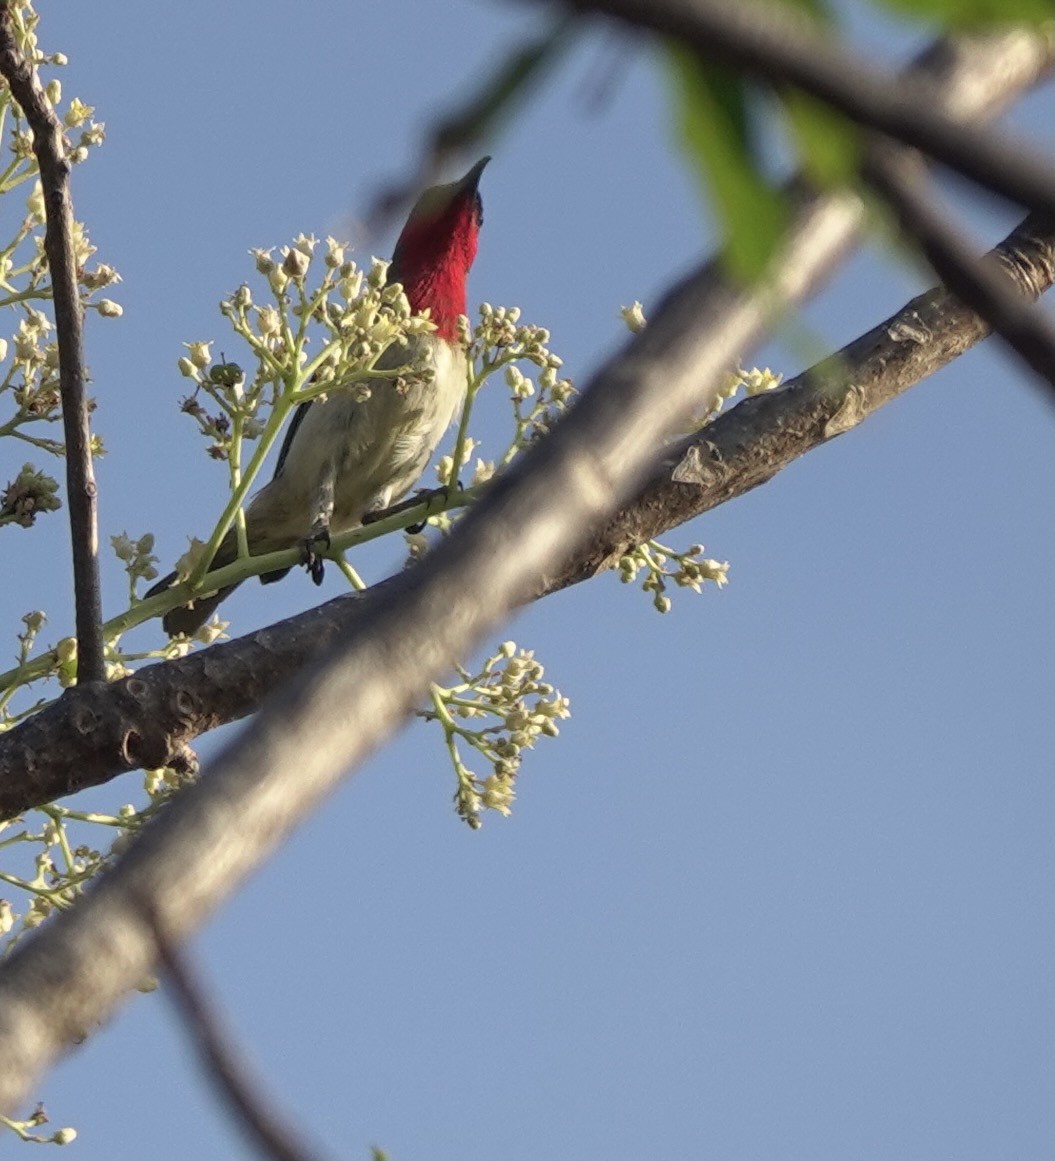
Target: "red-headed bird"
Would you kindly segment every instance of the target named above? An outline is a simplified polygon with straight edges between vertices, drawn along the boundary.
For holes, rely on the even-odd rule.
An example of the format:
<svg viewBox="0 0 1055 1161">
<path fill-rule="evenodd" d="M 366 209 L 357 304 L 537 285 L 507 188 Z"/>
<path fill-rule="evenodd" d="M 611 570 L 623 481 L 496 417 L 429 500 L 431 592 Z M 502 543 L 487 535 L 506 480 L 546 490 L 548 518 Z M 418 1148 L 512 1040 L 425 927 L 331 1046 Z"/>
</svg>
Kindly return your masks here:
<svg viewBox="0 0 1055 1161">
<path fill-rule="evenodd" d="M 412 312 L 428 310 L 436 330 L 411 338 L 406 348 L 393 343 L 376 362 L 381 369 L 413 364 L 432 366 L 435 378 L 400 392 L 385 378 L 371 382 L 369 398 L 357 402 L 348 391 L 335 390 L 326 397 L 301 404 L 295 412 L 281 448 L 273 479 L 253 497 L 245 513 L 249 553 L 257 556 L 303 544 L 310 561 L 313 547 L 360 524 L 365 514 L 384 509 L 402 497 L 419 478 L 443 434 L 462 407 L 467 385 L 466 351 L 458 339 L 458 318 L 466 312 L 466 279 L 476 253 L 483 209 L 477 183 L 489 158 L 484 158 L 456 182 L 427 189 L 416 202 L 398 239 L 387 279 L 402 284 Z M 193 634 L 237 585 L 231 585 L 168 612 L 162 622 L 168 635 Z M 234 528 L 224 538 L 210 566 L 215 569 L 233 562 L 238 555 Z M 153 586 L 147 597 L 164 590 L 175 580 L 174 572 Z M 282 578 L 288 569 L 261 578 L 265 583 Z"/>
</svg>

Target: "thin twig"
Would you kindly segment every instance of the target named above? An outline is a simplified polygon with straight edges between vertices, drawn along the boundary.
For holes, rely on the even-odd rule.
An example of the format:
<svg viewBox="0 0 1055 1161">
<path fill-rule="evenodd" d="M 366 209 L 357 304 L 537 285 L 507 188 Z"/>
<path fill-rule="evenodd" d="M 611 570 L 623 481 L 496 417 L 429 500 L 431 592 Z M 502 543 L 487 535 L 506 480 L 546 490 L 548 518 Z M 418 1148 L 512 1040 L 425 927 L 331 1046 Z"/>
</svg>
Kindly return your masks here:
<svg viewBox="0 0 1055 1161">
<path fill-rule="evenodd" d="M 72 545 L 79 682 L 105 681 L 104 651 L 98 557 L 97 490 L 93 468 L 88 404 L 85 389 L 82 335 L 83 314 L 79 295 L 73 237 L 74 218 L 69 185 L 70 164 L 65 154 L 63 128 L 40 83 L 38 75 L 19 46 L 10 5 L 0 3 L 0 73 L 5 78 L 32 131 L 46 213 L 45 251 L 51 276 L 59 361 L 60 385 L 65 441 L 66 476 Z"/>
<path fill-rule="evenodd" d="M 916 244 L 946 287 L 985 321 L 1051 389 L 1055 390 L 1055 328 L 1047 317 L 1000 274 L 998 268 L 985 262 L 950 221 L 950 208 L 940 204 L 918 159 L 893 143 L 872 146 L 862 172 L 867 183 L 893 210 L 903 233 Z"/>
<path fill-rule="evenodd" d="M 961 124 L 941 110 L 930 89 L 899 76 L 886 75 L 840 46 L 793 6 L 762 0 L 566 0 L 572 8 L 609 14 L 633 25 L 678 38 L 708 58 L 749 71 L 760 83 L 773 86 L 792 85 L 827 103 L 854 122 L 915 147 L 978 184 L 1026 208 L 1055 216 L 1055 171 L 1027 149 L 973 123 Z"/>
<path fill-rule="evenodd" d="M 273 1100 L 258 1093 L 238 1053 L 232 1047 L 231 1033 L 222 1028 L 217 1011 L 207 998 L 202 984 L 196 978 L 187 959 L 168 936 L 155 911 L 151 918 L 157 950 L 173 992 L 174 1001 L 186 1024 L 205 1070 L 214 1078 L 224 1099 L 249 1139 L 259 1145 L 273 1161 L 313 1161 L 318 1155 L 302 1145 L 289 1125 L 275 1113 Z"/>
</svg>

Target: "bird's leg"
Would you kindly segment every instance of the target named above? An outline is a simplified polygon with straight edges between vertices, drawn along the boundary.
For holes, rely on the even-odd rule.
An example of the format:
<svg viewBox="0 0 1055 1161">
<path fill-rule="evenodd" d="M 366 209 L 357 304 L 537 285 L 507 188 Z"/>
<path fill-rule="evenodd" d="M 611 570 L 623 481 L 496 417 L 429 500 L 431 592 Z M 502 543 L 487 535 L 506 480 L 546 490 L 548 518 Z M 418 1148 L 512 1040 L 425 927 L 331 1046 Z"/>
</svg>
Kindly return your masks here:
<svg viewBox="0 0 1055 1161">
<path fill-rule="evenodd" d="M 331 542 L 329 529 L 335 503 L 335 471 L 331 464 L 320 482 L 314 498 L 313 510 L 314 516 L 310 532 L 303 542 L 303 562 L 313 581 L 317 586 L 322 584 L 325 567 L 324 557 L 319 552 L 320 547 L 323 553 L 328 552 Z"/>
</svg>

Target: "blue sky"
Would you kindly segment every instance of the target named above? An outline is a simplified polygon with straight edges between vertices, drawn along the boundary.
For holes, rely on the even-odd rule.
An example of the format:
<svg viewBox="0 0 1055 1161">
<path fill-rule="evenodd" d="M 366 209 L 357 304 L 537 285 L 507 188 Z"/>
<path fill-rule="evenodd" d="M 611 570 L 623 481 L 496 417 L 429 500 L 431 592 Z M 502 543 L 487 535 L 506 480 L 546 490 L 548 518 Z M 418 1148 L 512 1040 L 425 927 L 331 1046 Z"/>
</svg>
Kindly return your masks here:
<svg viewBox="0 0 1055 1161">
<path fill-rule="evenodd" d="M 1049 408 L 995 343 L 985 345 L 767 485 L 666 537 L 732 563 L 727 589 L 677 595 L 668 617 L 609 575 L 534 605 L 501 633 L 536 651 L 574 716 L 525 761 L 515 813 L 472 834 L 450 810 L 453 782 L 438 733 L 414 724 L 368 764 L 195 941 L 192 953 L 272 1093 L 335 1156 L 362 1156 L 374 1142 L 398 1158 L 1034 1158 L 1052 1152 L 1052 467 Z M 299 231 L 344 234 L 381 183 L 411 172 L 427 121 L 542 18 L 532 5 L 401 0 L 385 5 L 184 2 L 137 12 L 106 1 L 42 6 L 41 43 L 69 54 L 64 90 L 96 106 L 110 139 L 75 176 L 75 203 L 104 259 L 123 272 L 121 321 L 90 321 L 88 351 L 107 456 L 99 465 L 103 533 L 155 531 L 166 564 L 209 527 L 222 503 L 225 476 L 178 408 L 181 343 L 207 338 L 236 358 L 215 304 L 253 272 L 248 248 L 283 244 Z M 671 142 L 662 84 L 646 46 L 587 37 L 498 141 L 481 185 L 487 214 L 469 300 L 521 305 L 581 382 L 624 332 L 617 310 L 637 297 L 648 307 L 673 277 L 713 247 L 713 227 Z M 38 1091 L 56 1122 L 79 1128 L 69 1157 L 233 1159 L 248 1153 L 209 1090 L 165 999 L 140 996 L 45 1080 Z M 840 346 L 893 311 L 931 280 L 874 247 L 859 254 L 804 317 L 821 348 Z M 63 517 L 50 517 L 31 535 L 8 528 L 7 543 L 34 562 L 4 575 L 10 617 L 44 606 L 52 639 L 69 630 L 69 568 Z M 228 605 L 236 631 L 248 631 L 342 591 L 335 569 L 320 594 L 300 575 L 276 586 L 247 585 Z M 852 11 L 856 43 L 876 60 L 897 64 L 927 35 Z M 1006 123 L 1039 143 L 1050 133 L 1050 89 L 1025 101 Z M 979 199 L 961 203 L 978 237 L 993 243 L 1015 222 L 1007 209 Z M 803 354 L 773 343 L 744 359 L 795 374 Z M 373 580 L 403 559 L 397 544 L 355 558 Z M 105 612 L 119 612 L 124 579 L 112 561 L 105 569 Z M 135 776 L 94 796 L 114 806 L 134 795 Z M 500 431 L 502 401 L 484 401 L 481 434 Z M 603 108 L 587 98 L 609 67 L 617 70 Z M 202 740 L 206 763 L 221 735 Z"/>
</svg>

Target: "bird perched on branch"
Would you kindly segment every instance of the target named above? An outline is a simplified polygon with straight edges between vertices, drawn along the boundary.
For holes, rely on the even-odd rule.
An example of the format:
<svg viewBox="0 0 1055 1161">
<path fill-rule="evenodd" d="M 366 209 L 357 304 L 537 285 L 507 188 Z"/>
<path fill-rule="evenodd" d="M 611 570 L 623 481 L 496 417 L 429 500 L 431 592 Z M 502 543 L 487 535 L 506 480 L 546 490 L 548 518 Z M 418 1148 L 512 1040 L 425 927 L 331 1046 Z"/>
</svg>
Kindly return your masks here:
<svg viewBox="0 0 1055 1161">
<path fill-rule="evenodd" d="M 389 379 L 372 381 L 368 398 L 359 401 L 340 389 L 296 409 L 280 451 L 274 477 L 251 501 L 245 512 L 249 554 L 260 555 L 301 545 L 315 581 L 321 581 L 321 564 L 314 549 L 328 547 L 330 537 L 356 527 L 368 513 L 384 509 L 402 497 L 419 478 L 443 434 L 462 407 L 467 385 L 467 353 L 458 338 L 458 318 L 466 312 L 466 277 L 476 254 L 483 209 L 477 183 L 489 158 L 484 158 L 457 181 L 425 190 L 413 208 L 396 244 L 387 280 L 401 283 L 413 313 L 429 310 L 435 330 L 409 339 L 409 348 L 393 344 L 376 362 L 379 369 L 421 362 L 435 371 L 432 380 L 398 392 Z M 237 585 L 231 585 L 170 611 L 162 621 L 168 635 L 194 634 Z M 237 538 L 232 527 L 219 546 L 211 566 L 217 569 L 237 559 Z M 174 572 L 157 583 L 146 596 L 163 591 L 177 579 Z M 261 577 L 264 583 L 280 579 L 289 569 Z"/>
</svg>

